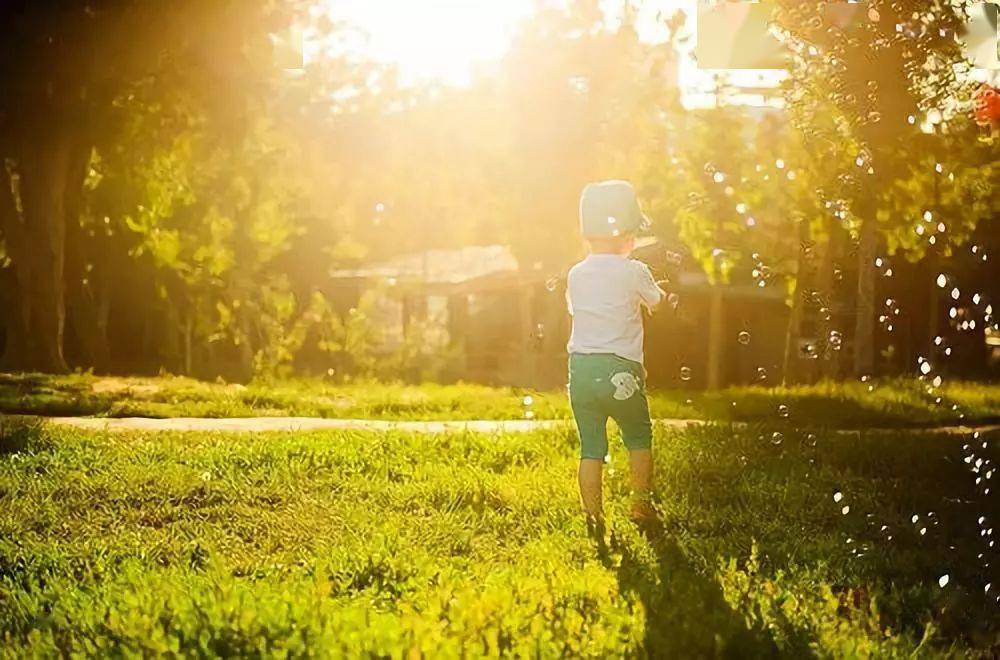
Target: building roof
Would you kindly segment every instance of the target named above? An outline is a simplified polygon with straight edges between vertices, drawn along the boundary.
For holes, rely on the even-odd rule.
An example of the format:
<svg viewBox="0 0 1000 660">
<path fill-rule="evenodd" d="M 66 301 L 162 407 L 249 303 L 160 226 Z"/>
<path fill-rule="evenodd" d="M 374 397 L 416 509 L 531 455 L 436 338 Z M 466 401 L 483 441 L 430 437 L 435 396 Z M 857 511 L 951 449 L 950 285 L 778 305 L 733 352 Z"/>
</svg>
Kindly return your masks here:
<svg viewBox="0 0 1000 660">
<path fill-rule="evenodd" d="M 520 265 L 508 247 L 500 245 L 472 246 L 451 250 L 433 250 L 405 255 L 354 269 L 332 270 L 329 275 L 333 279 L 389 279 L 414 280 L 429 284 L 459 284 L 502 273 L 516 273 Z"/>
</svg>

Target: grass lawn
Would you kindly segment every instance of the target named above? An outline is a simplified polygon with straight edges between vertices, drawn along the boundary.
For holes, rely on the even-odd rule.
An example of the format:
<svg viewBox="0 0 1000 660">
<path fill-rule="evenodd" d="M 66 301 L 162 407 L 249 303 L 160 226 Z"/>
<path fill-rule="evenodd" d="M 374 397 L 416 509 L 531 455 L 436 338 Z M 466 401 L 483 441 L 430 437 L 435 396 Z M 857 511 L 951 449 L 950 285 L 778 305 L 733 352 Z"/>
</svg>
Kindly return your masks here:
<svg viewBox="0 0 1000 660">
<path fill-rule="evenodd" d="M 310 417 L 442 420 L 447 419 L 517 419 L 529 413 L 536 419 L 562 419 L 570 416 L 565 393 L 473 385 L 410 385 L 367 382 L 341 384 L 320 380 L 295 380 L 245 385 L 212 383 L 177 377 L 143 378 L 103 378 L 85 374 L 58 376 L 0 374 L 0 412 L 48 415 L 73 415 L 175 417 L 305 416 Z M 899 427 L 981 421 L 1000 421 L 1000 386 L 975 383 L 948 383 L 930 393 L 928 383 L 916 380 L 899 380 L 877 383 L 831 383 L 789 388 L 742 387 L 712 392 L 655 389 L 649 393 L 653 417 L 749 421 L 779 420 L 787 408 L 788 419 L 801 426 L 831 426 L 845 428 L 868 426 Z M 531 397 L 531 407 L 524 405 L 526 395 Z"/>
<path fill-rule="evenodd" d="M 1000 652 L 1000 606 L 994 599 L 1000 578 L 987 531 L 1000 513 L 986 462 L 973 474 L 977 459 L 996 461 L 995 439 L 868 434 L 856 439 L 798 432 L 791 423 L 732 432 L 720 425 L 682 431 L 657 428 L 658 502 L 665 534 L 646 538 L 625 520 L 627 474 L 617 441 L 606 487 L 610 522 L 617 540 L 610 555 L 601 558 L 588 538 L 575 501 L 575 436 L 569 431 L 505 435 L 332 432 L 289 434 L 108 434 L 8 426 L 0 455 L 0 658 L 39 655 L 227 655 L 294 654 L 452 657 L 502 653 L 543 656 L 835 656 L 994 656 Z"/>
</svg>

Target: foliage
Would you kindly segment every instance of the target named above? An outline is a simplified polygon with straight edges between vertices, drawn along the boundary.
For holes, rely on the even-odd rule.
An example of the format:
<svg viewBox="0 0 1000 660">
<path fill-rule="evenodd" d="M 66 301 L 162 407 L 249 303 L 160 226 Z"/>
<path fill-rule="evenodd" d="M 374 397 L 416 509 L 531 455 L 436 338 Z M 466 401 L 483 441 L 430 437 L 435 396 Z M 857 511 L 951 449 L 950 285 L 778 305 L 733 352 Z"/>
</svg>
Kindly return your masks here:
<svg viewBox="0 0 1000 660">
<path fill-rule="evenodd" d="M 334 47 L 351 27 L 332 23 L 302 1 L 285 0 L 238 7 L 226 2 L 197 3 L 167 10 L 132 2 L 98 8 L 68 2 L 67 26 L 102 47 L 88 52 L 94 61 L 73 62 L 87 96 L 78 123 L 44 112 L 4 115 L 4 211 L 13 220 L 24 213 L 21 169 L 48 120 L 79 133 L 83 184 L 46 197 L 67 206 L 65 343 L 72 366 L 116 373 L 167 371 L 228 380 L 323 374 L 387 378 L 448 377 L 457 346 L 428 352 L 418 345 L 432 329 L 420 318 L 409 327 L 406 345 L 390 356 L 377 345 L 385 331 L 370 313 L 372 294 L 337 287 L 329 273 L 420 251 L 496 243 L 509 247 L 529 278 L 560 274 L 583 251 L 574 226 L 577 195 L 587 181 L 616 177 L 634 181 L 659 238 L 718 283 L 788 288 L 791 313 L 787 357 L 800 335 L 837 338 L 844 351 L 824 352 L 823 377 L 840 378 L 847 371 L 835 362 L 866 342 L 875 310 L 874 259 L 897 255 L 921 263 L 918 281 L 973 241 L 986 250 L 997 209 L 995 150 L 968 118 L 969 90 L 955 36 L 967 3 L 874 2 L 869 15 L 838 25 L 821 3 L 776 3 L 791 57 L 789 81 L 778 92 L 783 110 L 727 106 L 724 92 L 713 109 L 683 110 L 677 80 L 684 16 L 661 17 L 667 43 L 649 44 L 632 2 L 614 18 L 595 0 L 539 4 L 512 36 L 509 52 L 493 68 L 483 67 L 465 87 L 402 84 L 395 69 Z M 75 48 L 41 6 L 24 17 L 0 77 L 2 87 L 44 96 L 43 76 L 33 76 L 16 54 L 39 51 L 42 64 L 70 60 Z M 320 48 L 298 72 L 281 71 L 270 37 L 295 21 Z M 0 289 L 15 308 L 24 283 L 8 235 L 0 238 Z M 970 269 L 962 275 L 985 290 L 993 273 Z M 907 350 L 929 352 L 928 337 L 913 336 Z M 77 100 L 73 86 L 61 78 L 57 97 Z M 902 371 L 889 359 L 881 361 L 882 374 Z M 54 34 L 48 45 L 29 37 L 33 32 Z"/>
<path fill-rule="evenodd" d="M 866 9 L 817 3 L 779 2 L 779 22 L 786 44 L 792 52 L 784 95 L 794 127 L 814 151 L 838 154 L 839 172 L 816 190 L 836 219 L 828 225 L 833 232 L 847 231 L 856 261 L 853 346 L 855 376 L 870 374 L 875 370 L 876 260 L 883 251 L 902 252 L 914 259 L 922 255 L 925 239 L 932 252 L 945 253 L 966 239 L 971 228 L 991 214 L 990 194 L 979 182 L 995 175 L 957 164 L 990 161 L 976 138 L 977 130 L 964 110 L 970 92 L 958 39 L 968 3 L 939 0 L 930 3 L 893 0 L 869 3 Z M 962 199 L 961 213 L 950 203 L 956 198 Z"/>
</svg>

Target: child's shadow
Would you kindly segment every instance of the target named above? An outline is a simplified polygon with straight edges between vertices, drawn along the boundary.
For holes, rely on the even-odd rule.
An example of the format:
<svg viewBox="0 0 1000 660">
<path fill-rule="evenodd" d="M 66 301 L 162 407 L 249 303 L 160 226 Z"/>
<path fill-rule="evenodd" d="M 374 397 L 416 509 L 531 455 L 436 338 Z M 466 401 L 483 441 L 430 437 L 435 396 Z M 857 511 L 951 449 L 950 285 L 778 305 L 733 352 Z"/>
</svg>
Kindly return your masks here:
<svg viewBox="0 0 1000 660">
<path fill-rule="evenodd" d="M 779 656 L 780 652 L 766 631 L 750 627 L 747 621 L 728 605 L 717 582 L 698 572 L 675 542 L 664 534 L 658 521 L 654 528 L 644 531 L 657 556 L 657 567 L 652 569 L 633 555 L 628 548 L 624 549 L 618 576 L 620 587 L 624 593 L 633 592 L 644 605 L 646 617 L 644 656 L 652 658 L 712 658 L 719 657 L 758 658 Z"/>
</svg>

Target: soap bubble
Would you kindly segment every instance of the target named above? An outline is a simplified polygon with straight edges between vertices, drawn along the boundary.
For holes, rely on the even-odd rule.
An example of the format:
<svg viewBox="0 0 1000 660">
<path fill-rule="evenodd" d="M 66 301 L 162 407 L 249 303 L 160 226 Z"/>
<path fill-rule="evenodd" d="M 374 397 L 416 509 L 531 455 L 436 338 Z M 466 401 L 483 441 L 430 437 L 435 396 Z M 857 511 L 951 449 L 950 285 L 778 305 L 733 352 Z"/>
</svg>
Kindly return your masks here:
<svg viewBox="0 0 1000 660">
<path fill-rule="evenodd" d="M 777 410 L 780 417 L 785 418 L 789 417 L 790 413 L 789 407 L 784 404 L 779 405 Z"/>
<path fill-rule="evenodd" d="M 751 340 L 751 336 L 749 332 L 745 331 L 741 331 L 738 336 L 738 341 L 740 344 L 745 346 L 750 344 Z"/>
<path fill-rule="evenodd" d="M 783 441 L 784 437 L 781 432 L 775 431 L 772 435 L 771 440 L 772 444 L 776 445 L 780 445 Z"/>
<path fill-rule="evenodd" d="M 691 368 L 683 365 L 680 369 L 680 376 L 681 380 L 686 382 L 691 380 L 692 376 L 692 372 Z"/>
<path fill-rule="evenodd" d="M 555 292 L 559 285 L 559 277 L 551 277 L 546 281 L 545 286 L 548 292 Z"/>
</svg>

